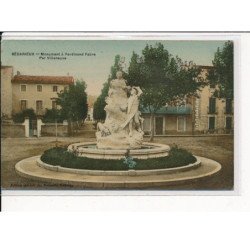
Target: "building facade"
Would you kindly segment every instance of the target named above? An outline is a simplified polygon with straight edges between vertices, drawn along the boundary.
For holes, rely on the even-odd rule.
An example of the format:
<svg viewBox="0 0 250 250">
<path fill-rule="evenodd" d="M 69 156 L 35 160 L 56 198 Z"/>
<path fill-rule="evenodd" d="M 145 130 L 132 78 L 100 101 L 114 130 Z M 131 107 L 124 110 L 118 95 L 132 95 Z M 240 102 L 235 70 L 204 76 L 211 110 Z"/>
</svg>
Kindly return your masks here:
<svg viewBox="0 0 250 250">
<path fill-rule="evenodd" d="M 191 97 L 184 101 L 185 105 L 174 107 L 166 106 L 157 111 L 154 118 L 154 134 L 157 135 L 186 134 L 218 134 L 233 133 L 234 121 L 233 115 L 234 105 L 233 100 L 229 99 L 217 98 L 213 96 L 216 87 L 210 84 L 198 91 L 198 97 Z M 142 110 L 142 115 L 144 119 L 143 125 L 143 129 L 146 135 L 151 133 L 152 123 L 149 112 L 146 110 Z M 206 79 L 207 72 L 212 66 L 201 66 L 201 75 Z"/>
<path fill-rule="evenodd" d="M 10 118 L 12 113 L 12 87 L 11 80 L 13 76 L 13 67 L 11 66 L 1 66 L 1 117 L 6 118 Z"/>
<path fill-rule="evenodd" d="M 56 108 L 56 103 L 57 93 L 61 92 L 68 86 L 75 83 L 73 77 L 69 76 L 36 76 L 22 75 L 19 73 L 13 77 L 11 81 L 12 85 L 12 109 L 13 113 L 18 113 L 26 109 L 33 109 L 37 115 L 43 115 L 47 109 Z"/>
<path fill-rule="evenodd" d="M 194 108 L 195 131 L 201 133 L 232 133 L 234 125 L 233 112 L 233 100 L 229 99 L 221 99 L 213 97 L 214 90 L 216 89 L 206 85 L 200 93 L 200 97 L 195 99 Z"/>
<path fill-rule="evenodd" d="M 189 134 L 192 130 L 192 106 L 189 104 L 184 104 L 184 105 L 176 107 L 170 106 L 163 107 L 159 110 L 158 110 L 154 116 L 153 123 L 154 121 L 154 134 L 157 135 L 185 134 Z M 147 110 L 143 110 L 142 113 L 144 120 L 143 124 L 143 128 L 145 135 L 149 135 L 151 133 L 152 121 L 150 114 Z"/>
</svg>

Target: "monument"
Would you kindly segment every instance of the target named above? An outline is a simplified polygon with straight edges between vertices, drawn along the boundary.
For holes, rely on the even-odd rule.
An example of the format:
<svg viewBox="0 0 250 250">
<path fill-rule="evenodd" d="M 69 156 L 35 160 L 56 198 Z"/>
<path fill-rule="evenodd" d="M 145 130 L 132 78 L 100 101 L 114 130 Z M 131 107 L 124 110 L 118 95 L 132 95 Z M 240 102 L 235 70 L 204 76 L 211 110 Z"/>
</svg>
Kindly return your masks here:
<svg viewBox="0 0 250 250">
<path fill-rule="evenodd" d="M 193 157 L 194 161 L 190 161 L 186 164 L 175 167 L 164 167 L 160 162 L 166 164 L 170 149 L 169 145 L 143 142 L 142 120 L 139 110 L 140 96 L 143 94 L 141 88 L 134 86 L 127 86 L 126 82 L 122 77 L 122 72 L 117 71 L 117 78 L 111 81 L 105 105 L 106 117 L 104 123 L 97 123 L 96 142 L 83 142 L 70 144 L 66 150 L 74 154 L 73 158 L 71 153 L 68 159 L 71 165 L 66 167 L 49 162 L 39 157 L 25 159 L 17 163 L 15 169 L 20 175 L 25 177 L 70 184 L 84 185 L 84 187 L 99 188 L 118 188 L 152 187 L 164 184 L 169 182 L 200 178 L 218 172 L 221 168 L 220 164 L 209 159 Z M 144 161 L 144 169 L 136 169 L 138 160 L 147 160 L 153 158 L 160 158 L 155 161 Z M 117 168 L 117 160 L 122 161 L 125 170 Z M 62 157 L 65 157 L 67 151 L 62 151 Z M 102 169 L 103 165 L 109 166 L 107 170 Z M 100 164 L 100 169 L 96 169 L 96 163 Z M 33 167 L 30 171 L 30 162 L 33 162 Z M 58 154 L 55 159 L 58 160 Z M 175 157 L 179 157 L 178 153 Z M 78 158 L 83 157 L 83 159 Z"/>
<path fill-rule="evenodd" d="M 97 125 L 96 139 L 96 143 L 91 142 L 79 143 L 75 143 L 68 146 L 68 151 L 74 152 L 77 156 L 98 159 L 122 159 L 128 155 L 129 155 L 136 159 L 147 159 L 168 156 L 170 148 L 168 145 L 153 143 L 147 143 L 143 142 L 143 137 L 144 133 L 142 127 L 143 119 L 139 110 L 140 97 L 143 93 L 139 86 L 128 86 L 125 79 L 123 79 L 122 72 L 118 71 L 116 74 L 116 79 L 111 80 L 106 100 L 106 105 L 104 109 L 106 113 L 106 118 L 103 124 L 100 121 Z"/>
<path fill-rule="evenodd" d="M 126 81 L 123 79 L 121 70 L 116 73 L 117 78 L 111 81 L 109 90 L 105 102 L 106 100 L 105 112 L 106 110 L 106 118 L 104 123 L 98 123 L 97 126 L 96 138 L 97 140 L 97 148 L 102 149 L 132 149 L 141 148 L 144 134 L 142 130 L 142 124 L 143 120 L 140 115 L 139 108 L 139 99 L 142 94 L 142 90 L 138 87 L 133 86 L 131 87 L 126 85 Z"/>
</svg>

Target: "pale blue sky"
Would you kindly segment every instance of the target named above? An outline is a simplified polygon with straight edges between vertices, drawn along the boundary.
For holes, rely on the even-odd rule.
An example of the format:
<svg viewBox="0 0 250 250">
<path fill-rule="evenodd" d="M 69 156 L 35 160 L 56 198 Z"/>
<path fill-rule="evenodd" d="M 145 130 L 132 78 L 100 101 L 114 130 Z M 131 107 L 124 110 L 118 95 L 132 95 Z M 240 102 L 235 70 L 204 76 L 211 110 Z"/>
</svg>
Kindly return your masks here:
<svg viewBox="0 0 250 250">
<path fill-rule="evenodd" d="M 84 79 L 88 85 L 87 92 L 93 95 L 99 95 L 102 85 L 109 76 L 110 68 L 113 64 L 115 55 L 119 54 L 125 58 L 127 67 L 133 51 L 140 54 L 146 44 L 154 45 L 157 41 L 149 40 L 97 40 L 93 41 L 87 40 L 26 40 L 4 40 L 1 47 L 2 57 L 2 65 L 10 65 L 14 66 L 14 73 L 19 70 L 21 74 L 34 75 L 67 75 L 67 73 L 77 79 Z M 212 65 L 212 61 L 215 53 L 218 47 L 222 47 L 225 41 L 180 41 L 166 40 L 161 42 L 168 51 L 173 55 L 177 55 L 185 61 L 192 61 L 200 65 Z M 95 53 L 97 56 L 89 56 L 69 57 L 65 60 L 40 60 L 38 56 L 12 56 L 12 52 L 32 52 L 36 53 L 47 52 L 60 52 L 77 53 L 86 52 Z"/>
</svg>

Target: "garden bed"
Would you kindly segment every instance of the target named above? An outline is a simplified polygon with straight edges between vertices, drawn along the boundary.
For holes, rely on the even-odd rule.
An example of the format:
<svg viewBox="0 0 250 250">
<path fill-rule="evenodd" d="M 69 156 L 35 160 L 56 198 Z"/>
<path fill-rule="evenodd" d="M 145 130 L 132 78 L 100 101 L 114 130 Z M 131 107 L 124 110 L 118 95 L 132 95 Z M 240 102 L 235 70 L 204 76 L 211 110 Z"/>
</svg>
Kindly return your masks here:
<svg viewBox="0 0 250 250">
<path fill-rule="evenodd" d="M 109 171 L 116 171 L 129 170 L 130 168 L 124 162 L 125 157 L 121 160 L 113 160 L 93 159 L 85 157 L 79 157 L 72 153 L 67 151 L 67 148 L 57 147 L 45 151 L 41 157 L 41 161 L 48 164 L 56 166 L 60 166 L 65 168 L 78 169 L 94 170 Z M 166 168 L 174 168 L 184 166 L 196 162 L 196 158 L 189 152 L 187 150 L 176 147 L 172 147 L 170 151 L 168 156 L 164 157 L 149 159 L 133 159 L 137 163 L 133 169 L 138 170 L 163 169 Z"/>
</svg>

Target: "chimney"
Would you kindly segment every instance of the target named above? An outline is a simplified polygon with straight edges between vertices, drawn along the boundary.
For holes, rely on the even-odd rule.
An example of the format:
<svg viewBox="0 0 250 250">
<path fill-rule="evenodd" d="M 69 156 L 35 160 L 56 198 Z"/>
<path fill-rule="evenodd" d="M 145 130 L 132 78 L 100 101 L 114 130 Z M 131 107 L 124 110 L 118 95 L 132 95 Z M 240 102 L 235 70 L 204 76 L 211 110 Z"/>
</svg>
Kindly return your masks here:
<svg viewBox="0 0 250 250">
<path fill-rule="evenodd" d="M 17 71 L 17 75 L 21 75 L 20 71 Z"/>
</svg>

